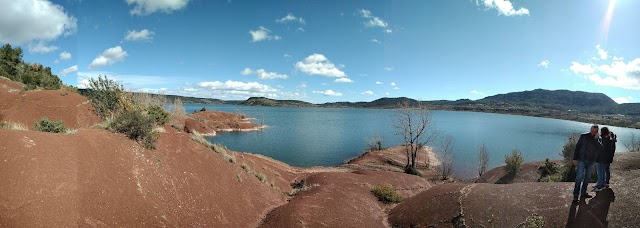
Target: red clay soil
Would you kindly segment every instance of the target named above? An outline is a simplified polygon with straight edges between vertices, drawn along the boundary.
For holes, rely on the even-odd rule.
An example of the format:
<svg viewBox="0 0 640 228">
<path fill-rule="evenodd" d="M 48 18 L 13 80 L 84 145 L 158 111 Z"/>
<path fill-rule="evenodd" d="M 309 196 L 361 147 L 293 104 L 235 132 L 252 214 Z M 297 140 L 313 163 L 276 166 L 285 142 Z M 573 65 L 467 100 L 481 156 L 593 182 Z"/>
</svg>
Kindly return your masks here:
<svg viewBox="0 0 640 228">
<path fill-rule="evenodd" d="M 77 128 L 91 126 L 102 121 L 93 112 L 93 107 L 85 96 L 75 93 L 55 90 L 29 91 L 21 92 L 15 89 L 20 85 L 14 82 L 8 81 L 4 79 L 0 79 L 0 121 L 9 121 L 23 124 L 33 130 L 33 125 L 43 117 L 46 117 L 51 120 L 63 120 L 66 127 L 74 129 Z"/>
<path fill-rule="evenodd" d="M 202 134 L 215 134 L 216 131 L 227 130 L 253 130 L 258 128 L 258 126 L 244 119 L 242 115 L 231 113 L 212 111 L 202 111 L 187 115 L 184 124 L 184 128 L 186 132 L 196 131 Z"/>
<path fill-rule="evenodd" d="M 505 185 L 487 184 L 446 184 L 435 187 L 404 201 L 390 212 L 389 219 L 391 225 L 402 227 L 459 227 L 463 224 L 469 227 L 515 227 L 526 221 L 527 217 L 537 214 L 545 219 L 545 227 L 563 227 L 567 221 L 571 207 L 573 183 L 518 183 Z"/>
<path fill-rule="evenodd" d="M 387 148 L 381 150 L 373 151 L 369 151 L 347 162 L 343 167 L 345 167 L 356 170 L 381 170 L 399 172 L 404 172 L 404 167 L 406 163 L 406 153 L 404 147 L 400 146 Z M 437 175 L 433 168 L 432 160 L 430 169 L 426 167 L 426 153 L 423 151 L 419 151 L 417 158 L 417 168 L 423 175 L 423 177 L 431 178 Z"/>
<path fill-rule="evenodd" d="M 306 178 L 307 183 L 312 188 L 298 194 L 289 203 L 275 209 L 264 220 L 261 227 L 388 227 L 386 210 L 392 206 L 381 203 L 370 191 L 374 185 L 384 185 L 393 186 L 404 198 L 412 196 L 431 187 L 430 183 L 423 178 L 402 173 L 382 171 L 357 171 L 352 173 L 348 172 L 333 172 L 312 174 Z"/>
<path fill-rule="evenodd" d="M 540 173 L 538 172 L 538 168 L 544 164 L 544 162 L 530 162 L 528 163 L 523 163 L 520 170 L 513 176 L 506 175 L 507 173 L 504 166 L 497 167 L 486 172 L 479 178 L 474 182 L 479 183 L 486 183 L 503 184 L 518 183 L 533 182 L 537 182 L 540 177 Z M 558 161 L 553 161 L 558 165 L 561 163 Z"/>
<path fill-rule="evenodd" d="M 286 202 L 285 195 L 243 171 L 238 164 L 234 164 L 207 148 L 192 141 L 187 134 L 167 127 L 168 132 L 161 134 L 156 150 L 150 151 L 124 136 L 97 129 L 81 129 L 74 135 L 48 133 L 32 131 L 0 130 L 0 164 L 0 227 L 61 227 L 84 226 L 139 227 L 172 226 L 223 227 L 255 227 L 271 209 Z"/>
</svg>

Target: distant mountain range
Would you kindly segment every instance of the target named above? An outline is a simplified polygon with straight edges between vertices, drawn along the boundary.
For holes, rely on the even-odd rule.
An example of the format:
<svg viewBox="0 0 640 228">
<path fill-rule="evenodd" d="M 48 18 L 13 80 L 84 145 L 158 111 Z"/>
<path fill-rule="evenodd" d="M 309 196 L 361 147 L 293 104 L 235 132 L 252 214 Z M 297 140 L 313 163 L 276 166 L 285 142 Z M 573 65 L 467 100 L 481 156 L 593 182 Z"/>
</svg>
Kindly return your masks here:
<svg viewBox="0 0 640 228">
<path fill-rule="evenodd" d="M 252 97 L 244 101 L 234 104 L 253 106 L 305 107 L 340 108 L 371 108 L 390 109 L 402 107 L 406 104 L 410 107 L 421 107 L 436 110 L 471 111 L 521 115 L 573 120 L 584 122 L 597 123 L 616 126 L 640 128 L 640 103 L 619 104 L 605 94 L 584 92 L 580 91 L 535 89 L 530 91 L 515 92 L 490 96 L 477 100 L 462 99 L 453 101 L 447 100 L 421 101 L 405 97 L 393 98 L 382 98 L 369 102 L 334 102 L 318 104 L 295 100 L 278 100 L 261 97 Z"/>
<path fill-rule="evenodd" d="M 514 108 L 539 109 L 563 111 L 576 111 L 599 114 L 615 114 L 636 115 L 640 115 L 640 103 L 619 104 L 605 94 L 584 92 L 580 91 L 535 89 L 531 91 L 515 92 L 490 96 L 477 100 L 462 99 L 453 101 L 446 100 L 422 101 L 404 97 L 394 98 L 382 98 L 369 102 L 334 102 L 319 104 L 314 104 L 307 102 L 295 100 L 278 100 L 261 97 L 252 97 L 239 103 L 239 105 L 258 106 L 310 107 L 354 108 L 397 108 L 406 104 L 411 107 L 425 106 L 426 107 L 439 107 L 447 109 L 453 109 L 456 107 L 484 107 L 488 106 L 496 108 Z"/>
<path fill-rule="evenodd" d="M 490 96 L 477 100 L 461 99 L 453 101 L 445 100 L 420 101 L 406 97 L 390 98 L 382 98 L 368 102 L 333 102 L 318 104 L 296 100 L 279 100 L 262 97 L 252 97 L 243 101 L 236 100 L 228 101 L 218 99 L 187 97 L 172 95 L 166 95 L 168 102 L 172 102 L 175 98 L 180 98 L 183 103 L 216 104 L 225 104 L 251 106 L 304 107 L 337 108 L 368 108 L 391 109 L 403 107 L 406 103 L 409 107 L 421 107 L 433 110 L 471 111 L 545 117 L 572 120 L 591 123 L 597 123 L 616 126 L 640 128 L 640 103 L 633 103 L 619 104 L 605 94 L 584 92 L 580 91 L 535 89 L 535 90 L 509 93 Z"/>
</svg>

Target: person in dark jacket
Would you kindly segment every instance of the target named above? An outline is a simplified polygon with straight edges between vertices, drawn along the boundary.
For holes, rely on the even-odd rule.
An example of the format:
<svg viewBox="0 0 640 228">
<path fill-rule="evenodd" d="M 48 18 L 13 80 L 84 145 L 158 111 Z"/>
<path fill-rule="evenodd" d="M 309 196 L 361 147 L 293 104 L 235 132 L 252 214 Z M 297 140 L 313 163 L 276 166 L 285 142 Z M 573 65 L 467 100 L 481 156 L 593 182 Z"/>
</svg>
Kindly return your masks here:
<svg viewBox="0 0 640 228">
<path fill-rule="evenodd" d="M 593 125 L 590 130 L 590 132 L 582 134 L 577 142 L 573 157 L 573 163 L 577 166 L 575 184 L 573 193 L 574 197 L 574 202 L 578 201 L 578 195 L 582 198 L 592 198 L 592 196 L 587 193 L 588 186 L 592 172 L 592 168 L 597 156 L 603 148 L 598 134 L 599 128 L 597 125 Z"/>
<path fill-rule="evenodd" d="M 606 127 L 601 128 L 601 136 L 603 147 L 604 149 L 598 155 L 596 159 L 597 166 L 598 180 L 596 186 L 594 187 L 594 191 L 600 191 L 606 187 L 609 187 L 610 173 L 610 164 L 612 163 L 616 148 L 617 137 Z"/>
</svg>

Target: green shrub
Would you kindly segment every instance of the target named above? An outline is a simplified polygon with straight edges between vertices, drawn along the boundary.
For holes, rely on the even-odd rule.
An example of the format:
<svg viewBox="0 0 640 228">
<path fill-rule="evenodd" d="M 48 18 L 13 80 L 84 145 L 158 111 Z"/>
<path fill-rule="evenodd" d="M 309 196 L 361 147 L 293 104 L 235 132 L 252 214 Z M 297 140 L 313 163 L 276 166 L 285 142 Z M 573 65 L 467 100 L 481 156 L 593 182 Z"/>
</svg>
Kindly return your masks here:
<svg viewBox="0 0 640 228">
<path fill-rule="evenodd" d="M 406 167 L 404 170 L 405 173 L 418 176 L 421 176 L 421 174 L 416 168 L 410 167 Z"/>
<path fill-rule="evenodd" d="M 205 107 L 201 107 L 203 108 L 199 111 L 202 112 L 206 111 L 206 108 Z"/>
<path fill-rule="evenodd" d="M 254 174 L 259 181 L 263 182 L 267 182 L 267 178 L 264 174 L 256 172 Z"/>
<path fill-rule="evenodd" d="M 169 113 L 164 110 L 164 108 L 158 105 L 151 105 L 146 108 L 146 109 L 149 116 L 154 120 L 157 125 L 162 126 L 167 123 L 168 123 L 170 118 Z"/>
<path fill-rule="evenodd" d="M 64 133 L 68 130 L 64 126 L 64 122 L 61 120 L 50 120 L 46 117 L 42 117 L 39 122 L 35 123 L 34 129 L 40 131 L 44 132 L 59 133 Z"/>
<path fill-rule="evenodd" d="M 401 201 L 401 197 L 393 187 L 387 186 L 375 186 L 371 191 L 378 199 L 378 200 L 383 202 L 384 203 L 398 203 Z"/>
<path fill-rule="evenodd" d="M 155 120 L 149 116 L 145 116 L 141 111 L 137 111 L 126 111 L 115 117 L 111 123 L 110 122 L 109 128 L 113 131 L 124 134 L 131 139 L 133 139 L 143 143 L 148 149 L 153 149 L 155 148 L 154 144 L 156 139 L 156 136 L 153 131 Z"/>
<path fill-rule="evenodd" d="M 520 151 L 516 149 L 514 149 L 510 155 L 505 156 L 505 164 L 506 162 L 505 170 L 506 170 L 508 174 L 515 174 L 519 171 L 522 164 L 524 160 L 522 156 Z"/>
<path fill-rule="evenodd" d="M 552 162 L 547 158 L 545 161 L 544 165 L 540 166 L 538 169 L 541 176 L 541 178 L 551 175 L 552 175 L 558 172 L 558 168 L 556 164 L 553 162 Z"/>
<path fill-rule="evenodd" d="M 125 102 L 121 100 L 124 96 L 124 88 L 114 80 L 110 79 L 106 77 L 99 76 L 98 79 L 89 78 L 89 84 L 87 90 L 86 95 L 91 101 L 97 113 L 100 117 L 105 118 L 112 115 L 116 113 L 120 103 Z"/>
</svg>

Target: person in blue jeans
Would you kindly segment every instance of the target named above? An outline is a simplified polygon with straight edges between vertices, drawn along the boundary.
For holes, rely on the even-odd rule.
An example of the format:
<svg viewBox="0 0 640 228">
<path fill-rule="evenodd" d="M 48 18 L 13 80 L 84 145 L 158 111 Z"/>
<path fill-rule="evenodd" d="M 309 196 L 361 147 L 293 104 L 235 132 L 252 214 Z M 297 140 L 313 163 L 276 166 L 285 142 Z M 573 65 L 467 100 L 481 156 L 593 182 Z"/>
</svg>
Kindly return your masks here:
<svg viewBox="0 0 640 228">
<path fill-rule="evenodd" d="M 592 172 L 592 168 L 597 156 L 603 149 L 600 139 L 598 135 L 599 128 L 597 125 L 593 125 L 588 133 L 581 134 L 574 151 L 573 159 L 573 163 L 577 166 L 575 184 L 573 193 L 574 197 L 574 202 L 578 202 L 578 197 L 585 198 L 592 198 L 592 196 L 587 193 L 588 186 Z"/>
<path fill-rule="evenodd" d="M 612 163 L 615 152 L 617 139 L 616 135 L 609 131 L 608 127 L 603 127 L 601 130 L 601 134 L 602 144 L 604 149 L 598 154 L 596 160 L 598 179 L 597 183 L 594 187 L 593 191 L 596 192 L 600 191 L 609 186 L 610 174 L 610 164 Z"/>
</svg>

